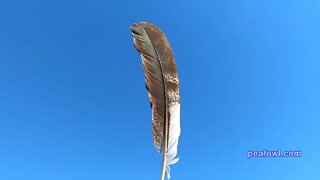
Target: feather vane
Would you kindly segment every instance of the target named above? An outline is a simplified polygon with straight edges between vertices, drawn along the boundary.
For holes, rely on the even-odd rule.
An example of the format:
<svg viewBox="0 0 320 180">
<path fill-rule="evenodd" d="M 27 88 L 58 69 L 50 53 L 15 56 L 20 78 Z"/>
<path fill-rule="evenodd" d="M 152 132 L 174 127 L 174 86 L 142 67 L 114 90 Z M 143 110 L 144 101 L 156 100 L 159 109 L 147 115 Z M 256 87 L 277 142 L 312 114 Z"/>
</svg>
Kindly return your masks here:
<svg viewBox="0 0 320 180">
<path fill-rule="evenodd" d="M 176 158 L 179 138 L 181 132 L 180 125 L 180 106 L 179 83 L 176 64 L 171 47 L 164 33 L 156 26 L 145 22 L 132 25 L 130 28 L 132 32 L 135 47 L 141 56 L 145 77 L 145 81 L 152 109 L 152 131 L 154 144 L 157 150 L 164 155 L 168 180 L 170 177 L 170 170 L 169 165 L 175 164 L 180 159 Z"/>
</svg>

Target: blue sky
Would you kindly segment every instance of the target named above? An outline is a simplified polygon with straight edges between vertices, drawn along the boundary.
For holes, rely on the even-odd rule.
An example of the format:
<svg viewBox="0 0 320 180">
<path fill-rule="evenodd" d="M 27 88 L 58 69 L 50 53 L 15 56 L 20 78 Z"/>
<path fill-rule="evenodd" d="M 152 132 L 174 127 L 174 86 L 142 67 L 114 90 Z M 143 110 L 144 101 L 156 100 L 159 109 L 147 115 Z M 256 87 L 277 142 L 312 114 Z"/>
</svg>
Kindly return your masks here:
<svg viewBox="0 0 320 180">
<path fill-rule="evenodd" d="M 55 1 L 32 0 L 28 1 L 0 1 L 0 180 L 106 180 L 159 179 L 162 158 L 153 147 L 151 131 L 151 111 L 144 83 L 144 77 L 140 57 L 134 48 L 129 25 L 143 20 L 156 24 L 165 32 L 172 46 L 177 62 L 181 86 L 181 125 L 182 131 L 178 154 L 180 162 L 172 167 L 172 179 L 231 180 L 237 179 L 258 180 L 319 180 L 320 124 L 320 50 L 320 4 L 317 0 L 301 1 L 266 1 L 234 0 L 220 1 L 216 0 L 198 1 L 148 1 L 144 0 L 128 1 L 106 1 L 102 0 L 82 1 L 59 0 Z M 301 158 L 247 158 L 248 150 L 299 150 L 303 153 Z"/>
</svg>

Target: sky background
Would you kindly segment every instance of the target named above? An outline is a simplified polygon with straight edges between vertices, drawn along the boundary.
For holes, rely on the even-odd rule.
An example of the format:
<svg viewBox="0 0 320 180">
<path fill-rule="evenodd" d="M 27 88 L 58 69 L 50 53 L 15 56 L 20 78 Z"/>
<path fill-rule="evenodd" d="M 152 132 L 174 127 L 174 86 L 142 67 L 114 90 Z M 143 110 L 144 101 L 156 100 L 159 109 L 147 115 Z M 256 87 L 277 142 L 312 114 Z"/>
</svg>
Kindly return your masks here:
<svg viewBox="0 0 320 180">
<path fill-rule="evenodd" d="M 151 113 L 140 57 L 134 48 L 129 25 L 143 20 L 156 24 L 165 32 L 172 46 L 177 63 L 181 87 L 181 135 L 178 154 L 181 162 L 171 167 L 172 179 L 229 180 L 316 180 L 320 179 L 320 39 L 320 2 L 315 0 L 297 1 L 283 1 L 275 0 L 263 1 L 239 0 L 175 1 L 120 0 L 114 1 L 99 0 L 83 1 L 60 0 L 52 1 L 30 0 L 5 0 L 0 2 L 0 180 L 147 180 L 160 178 L 161 158 L 153 145 L 151 129 Z M 303 153 L 301 158 L 247 158 L 248 150 L 299 150 Z"/>
</svg>

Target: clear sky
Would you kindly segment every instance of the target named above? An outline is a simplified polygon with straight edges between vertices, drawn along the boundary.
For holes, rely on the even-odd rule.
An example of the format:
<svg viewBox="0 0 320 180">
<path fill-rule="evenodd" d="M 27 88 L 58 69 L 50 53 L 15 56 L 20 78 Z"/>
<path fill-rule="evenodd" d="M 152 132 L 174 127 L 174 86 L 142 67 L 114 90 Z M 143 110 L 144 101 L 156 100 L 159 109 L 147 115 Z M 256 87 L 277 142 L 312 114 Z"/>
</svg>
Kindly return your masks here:
<svg viewBox="0 0 320 180">
<path fill-rule="evenodd" d="M 141 180 L 160 179 L 161 157 L 153 146 L 151 130 L 151 113 L 140 57 L 134 48 L 129 25 L 143 20 L 156 24 L 165 32 L 172 46 L 177 63 L 181 86 L 181 135 L 178 154 L 181 162 L 171 167 L 173 180 L 302 180 L 320 180 L 320 34 L 320 4 L 318 0 L 294 1 L 282 1 L 276 0 L 262 1 L 240 0 L 174 1 L 121 0 L 113 1 L 100 0 L 82 1 L 59 0 L 53 1 L 31 0 L 0 0 L 0 180 Z M 248 150 L 265 150 L 298 150 L 302 152 L 301 158 L 247 158 Z"/>
</svg>

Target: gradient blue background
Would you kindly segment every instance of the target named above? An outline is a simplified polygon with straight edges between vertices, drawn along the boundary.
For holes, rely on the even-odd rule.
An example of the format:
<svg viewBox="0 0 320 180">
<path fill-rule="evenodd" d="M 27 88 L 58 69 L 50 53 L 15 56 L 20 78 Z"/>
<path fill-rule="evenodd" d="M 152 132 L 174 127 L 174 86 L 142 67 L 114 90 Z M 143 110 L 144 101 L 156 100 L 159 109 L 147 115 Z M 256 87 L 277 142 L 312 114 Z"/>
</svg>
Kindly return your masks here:
<svg viewBox="0 0 320 180">
<path fill-rule="evenodd" d="M 0 1 L 0 180 L 147 180 L 159 178 L 161 158 L 153 146 L 151 131 L 151 111 L 148 100 L 140 57 L 134 48 L 129 25 L 142 20 L 151 22 L 161 27 L 170 40 L 177 62 L 181 85 L 181 118 L 182 132 L 179 149 L 180 162 L 172 167 L 173 180 L 183 179 L 218 180 L 316 180 L 320 179 L 320 47 L 320 4 L 317 0 L 297 1 L 264 1 L 236 0 L 220 1 L 216 0 L 198 1 L 148 1 L 144 0 L 128 1 L 107 1 L 103 0 L 83 1 L 44 1 L 38 0 L 22 1 Z M 302 150 L 302 158 L 263 158 L 247 159 L 247 150 Z"/>
</svg>

